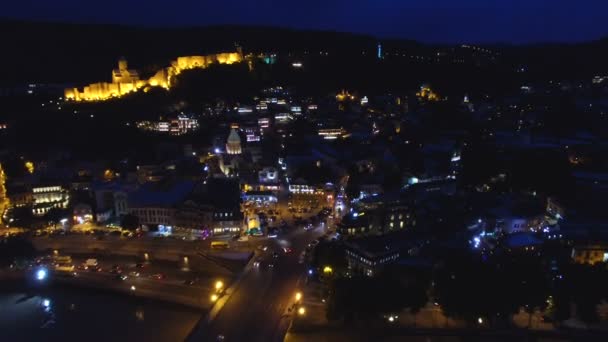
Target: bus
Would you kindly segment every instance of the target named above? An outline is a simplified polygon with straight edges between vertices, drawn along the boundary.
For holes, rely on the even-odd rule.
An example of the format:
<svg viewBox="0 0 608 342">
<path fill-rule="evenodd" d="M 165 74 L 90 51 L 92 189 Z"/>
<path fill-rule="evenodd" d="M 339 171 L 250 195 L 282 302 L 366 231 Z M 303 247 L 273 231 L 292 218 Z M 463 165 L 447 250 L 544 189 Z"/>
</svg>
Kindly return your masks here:
<svg viewBox="0 0 608 342">
<path fill-rule="evenodd" d="M 211 248 L 214 249 L 225 249 L 229 248 L 228 242 L 224 241 L 212 241 L 211 244 Z"/>
<path fill-rule="evenodd" d="M 57 256 L 53 256 L 53 262 L 57 264 L 70 264 L 72 263 L 72 259 L 71 256 L 63 255 L 55 255 Z"/>
<path fill-rule="evenodd" d="M 74 270 L 74 266 L 72 263 L 72 259 L 70 256 L 64 255 L 55 255 L 53 258 L 54 267 L 55 271 L 62 272 L 73 272 Z"/>
</svg>

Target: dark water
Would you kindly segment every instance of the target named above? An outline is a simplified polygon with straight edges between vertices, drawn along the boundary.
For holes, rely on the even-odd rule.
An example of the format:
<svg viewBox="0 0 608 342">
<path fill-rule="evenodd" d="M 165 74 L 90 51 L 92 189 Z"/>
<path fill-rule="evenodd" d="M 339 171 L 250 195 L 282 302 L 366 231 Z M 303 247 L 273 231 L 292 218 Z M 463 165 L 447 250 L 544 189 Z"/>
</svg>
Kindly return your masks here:
<svg viewBox="0 0 608 342">
<path fill-rule="evenodd" d="M 162 303 L 107 293 L 98 293 L 88 290 L 65 288 L 30 289 L 30 293 L 5 289 L 0 292 L 0 341 L 183 341 L 202 315 L 200 311 Z"/>
</svg>

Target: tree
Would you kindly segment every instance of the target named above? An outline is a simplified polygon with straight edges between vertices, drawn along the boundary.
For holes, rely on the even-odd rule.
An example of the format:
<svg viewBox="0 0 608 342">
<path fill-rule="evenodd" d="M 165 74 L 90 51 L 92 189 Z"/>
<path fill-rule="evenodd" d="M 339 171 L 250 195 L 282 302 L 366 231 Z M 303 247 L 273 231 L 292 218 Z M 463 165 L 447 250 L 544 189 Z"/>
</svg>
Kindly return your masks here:
<svg viewBox="0 0 608 342">
<path fill-rule="evenodd" d="M 470 324 L 474 324 L 479 318 L 483 318 L 491 325 L 495 325 L 500 322 L 508 322 L 508 318 L 518 311 L 519 305 L 515 299 L 518 295 L 513 287 L 513 276 L 504 270 L 501 264 L 497 263 L 492 260 L 483 261 L 472 255 L 461 259 L 453 258 L 446 261 L 443 267 L 436 272 L 434 279 L 434 295 L 446 315 L 452 317 L 463 319 Z"/>
<path fill-rule="evenodd" d="M 13 262 L 20 259 L 29 259 L 35 256 L 35 249 L 31 242 L 27 239 L 22 237 L 10 237 L 12 238 L 0 239 L 0 266 L 8 266 Z"/>
<path fill-rule="evenodd" d="M 136 230 L 139 226 L 139 221 L 138 217 L 132 214 L 127 214 L 122 216 L 121 221 L 121 226 L 123 229 L 132 230 Z"/>
<path fill-rule="evenodd" d="M 32 206 L 24 206 L 22 207 L 16 207 L 9 210 L 9 223 L 12 218 L 11 226 L 25 228 L 30 229 L 34 229 L 44 227 L 44 222 L 39 218 L 34 216 L 32 210 Z"/>
<path fill-rule="evenodd" d="M 348 265 L 346 260 L 344 247 L 341 243 L 334 241 L 322 241 L 315 247 L 311 265 L 318 268 L 322 268 L 326 266 L 331 266 L 333 275 L 340 275 L 345 273 Z"/>
<path fill-rule="evenodd" d="M 577 317 L 585 323 L 593 323 L 598 321 L 597 305 L 603 300 L 608 299 L 608 294 L 605 290 L 608 285 L 608 272 L 603 264 L 601 263 L 596 265 L 576 264 L 567 265 L 563 270 L 561 277 L 557 277 L 555 285 L 556 289 L 554 298 L 555 300 L 557 319 L 567 319 L 570 315 L 570 310 L 571 304 L 575 304 Z"/>
<path fill-rule="evenodd" d="M 54 207 L 50 209 L 49 210 L 44 216 L 47 222 L 52 223 L 54 227 L 64 219 L 69 217 L 69 210 L 61 208 L 56 208 Z"/>
</svg>

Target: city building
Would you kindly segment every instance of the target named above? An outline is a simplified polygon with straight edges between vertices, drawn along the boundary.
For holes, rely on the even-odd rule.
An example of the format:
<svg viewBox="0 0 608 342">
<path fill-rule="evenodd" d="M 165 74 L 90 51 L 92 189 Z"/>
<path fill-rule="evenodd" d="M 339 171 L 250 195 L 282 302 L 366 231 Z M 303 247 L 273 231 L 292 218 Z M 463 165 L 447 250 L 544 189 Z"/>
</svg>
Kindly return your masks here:
<svg viewBox="0 0 608 342">
<path fill-rule="evenodd" d="M 160 87 L 168 89 L 173 85 L 173 81 L 175 77 L 185 70 L 199 68 L 205 68 L 214 63 L 225 64 L 232 64 L 242 61 L 242 55 L 237 52 L 231 52 L 201 56 L 192 56 L 178 57 L 169 67 L 158 70 L 152 77 L 147 80 L 140 79 L 138 72 L 134 70 L 128 69 L 127 59 L 121 58 L 118 63 L 118 69 L 112 70 L 112 82 L 103 82 L 90 84 L 86 86 L 81 90 L 77 88 L 67 88 L 64 92 L 64 96 L 66 100 L 82 101 L 100 101 L 123 96 L 141 89 L 149 89 L 149 87 Z"/>
<path fill-rule="evenodd" d="M 241 143 L 241 139 L 239 135 L 235 129 L 231 129 L 231 130 L 227 140 L 226 146 L 226 150 L 227 154 L 232 155 L 237 155 L 242 153 Z"/>
<path fill-rule="evenodd" d="M 260 183 L 269 184 L 275 184 L 279 183 L 279 178 L 278 174 L 279 174 L 277 169 L 273 167 L 264 167 L 263 169 L 258 172 L 258 179 Z"/>
<path fill-rule="evenodd" d="M 92 222 L 93 220 L 93 211 L 91 205 L 84 203 L 79 203 L 74 206 L 73 211 L 73 222 L 80 224 L 87 222 Z"/>
<path fill-rule="evenodd" d="M 194 131 L 198 129 L 199 125 L 198 120 L 192 117 L 182 114 L 181 114 L 176 117 L 165 120 L 155 121 L 141 121 L 136 124 L 139 129 L 147 131 L 152 131 L 162 133 L 166 133 L 177 136 L 189 133 Z"/>
<path fill-rule="evenodd" d="M 341 138 L 346 138 L 350 136 L 350 134 L 343 128 L 320 128 L 322 129 L 318 129 L 318 135 L 324 139 L 327 140 L 333 140 Z"/>
<path fill-rule="evenodd" d="M 33 210 L 34 215 L 41 216 L 47 213 L 52 208 L 67 208 L 69 200 L 69 196 L 68 191 L 59 185 L 52 185 L 50 186 L 35 186 L 32 188 Z"/>
<path fill-rule="evenodd" d="M 146 228 L 162 225 L 168 228 L 174 226 L 174 216 L 176 209 L 187 197 L 192 192 L 194 187 L 194 183 L 190 181 L 178 181 L 174 182 L 146 183 L 136 190 L 128 194 L 128 212 L 138 217 L 140 224 Z"/>
<path fill-rule="evenodd" d="M 602 262 L 608 262 L 608 245 L 606 244 L 593 243 L 589 244 L 583 244 L 579 243 L 572 248 L 572 252 L 571 256 L 574 262 L 581 264 L 594 264 Z"/>
<path fill-rule="evenodd" d="M 33 195 L 31 189 L 24 185 L 6 185 L 6 196 L 8 199 L 8 201 L 12 207 L 20 207 L 27 206 L 33 204 Z"/>
<path fill-rule="evenodd" d="M 279 201 L 278 200 L 277 196 L 271 191 L 248 191 L 244 193 L 243 197 L 244 201 L 255 202 L 260 203 L 271 204 L 275 204 Z"/>
<path fill-rule="evenodd" d="M 355 239 L 345 242 L 346 250 L 346 257 L 350 272 L 357 274 L 361 274 L 372 277 L 376 275 L 384 268 L 388 265 L 395 263 L 401 258 L 416 254 L 418 243 L 399 233 L 376 237 L 368 237 Z"/>
</svg>

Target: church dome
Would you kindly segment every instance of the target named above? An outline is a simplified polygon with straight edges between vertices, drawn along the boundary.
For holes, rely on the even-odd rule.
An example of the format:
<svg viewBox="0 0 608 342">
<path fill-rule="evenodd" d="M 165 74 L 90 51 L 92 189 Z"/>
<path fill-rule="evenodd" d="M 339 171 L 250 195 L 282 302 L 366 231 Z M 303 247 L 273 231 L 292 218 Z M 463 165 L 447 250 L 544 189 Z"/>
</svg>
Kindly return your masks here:
<svg viewBox="0 0 608 342">
<path fill-rule="evenodd" d="M 228 154 L 240 154 L 241 152 L 241 141 L 240 137 L 235 129 L 232 129 L 228 137 L 226 145 L 226 150 Z"/>
<path fill-rule="evenodd" d="M 238 134 L 235 129 L 231 129 L 231 131 L 229 135 L 228 140 L 227 142 L 229 143 L 238 144 L 236 143 L 240 144 L 241 142 L 240 136 Z"/>
</svg>

